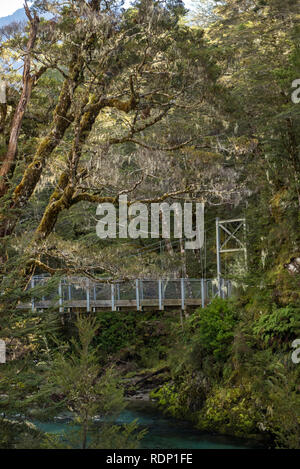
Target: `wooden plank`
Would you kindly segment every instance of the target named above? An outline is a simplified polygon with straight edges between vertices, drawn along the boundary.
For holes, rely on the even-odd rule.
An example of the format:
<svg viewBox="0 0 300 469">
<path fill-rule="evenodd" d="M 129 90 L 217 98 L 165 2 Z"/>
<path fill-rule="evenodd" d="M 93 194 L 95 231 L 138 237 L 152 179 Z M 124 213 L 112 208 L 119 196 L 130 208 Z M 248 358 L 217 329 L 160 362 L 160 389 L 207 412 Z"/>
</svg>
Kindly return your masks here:
<svg viewBox="0 0 300 469">
<path fill-rule="evenodd" d="M 153 299 L 148 299 L 150 300 L 146 299 L 146 300 L 144 299 L 140 301 L 142 307 L 143 306 L 155 306 L 159 307 L 159 300 Z"/>
<path fill-rule="evenodd" d="M 136 309 L 136 300 L 134 299 L 130 300 L 116 300 L 115 304 L 119 307 L 135 307 Z"/>
<path fill-rule="evenodd" d="M 181 299 L 164 299 L 164 305 L 167 306 L 181 306 Z"/>
<path fill-rule="evenodd" d="M 38 301 L 36 304 L 36 308 L 41 309 L 47 309 L 51 307 L 57 307 L 59 306 L 58 303 L 55 303 L 51 301 L 42 300 L 44 301 Z"/>
<path fill-rule="evenodd" d="M 198 306 L 202 304 L 201 298 L 197 298 L 199 299 L 185 299 L 185 304 L 187 305 L 194 306 Z"/>
</svg>

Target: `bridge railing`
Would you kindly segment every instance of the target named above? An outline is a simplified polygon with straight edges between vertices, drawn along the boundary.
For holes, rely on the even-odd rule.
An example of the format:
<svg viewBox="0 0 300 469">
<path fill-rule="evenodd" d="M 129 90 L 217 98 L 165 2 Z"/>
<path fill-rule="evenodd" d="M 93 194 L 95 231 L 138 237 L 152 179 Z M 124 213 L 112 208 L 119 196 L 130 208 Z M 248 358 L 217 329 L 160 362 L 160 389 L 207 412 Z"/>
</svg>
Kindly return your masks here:
<svg viewBox="0 0 300 469">
<path fill-rule="evenodd" d="M 170 279 L 134 279 L 130 281 L 110 283 L 99 282 L 83 277 L 66 277 L 61 279 L 57 287 L 44 289 L 48 292 L 41 296 L 34 293 L 38 290 L 47 287 L 47 283 L 51 277 L 45 276 L 34 276 L 31 282 L 32 296 L 31 309 L 44 309 L 58 305 L 61 312 L 66 308 L 83 308 L 89 311 L 98 308 L 110 308 L 114 311 L 120 307 L 131 307 L 140 310 L 144 307 L 149 306 L 157 307 L 157 309 L 163 310 L 165 306 L 180 306 L 183 310 L 188 306 L 200 306 L 204 307 L 215 297 L 219 294 L 218 283 L 216 279 L 196 279 L 192 278 Z M 220 297 L 225 298 L 231 297 L 232 285 L 231 280 L 221 279 L 220 284 Z M 29 306 L 22 303 L 19 307 L 24 308 Z"/>
</svg>

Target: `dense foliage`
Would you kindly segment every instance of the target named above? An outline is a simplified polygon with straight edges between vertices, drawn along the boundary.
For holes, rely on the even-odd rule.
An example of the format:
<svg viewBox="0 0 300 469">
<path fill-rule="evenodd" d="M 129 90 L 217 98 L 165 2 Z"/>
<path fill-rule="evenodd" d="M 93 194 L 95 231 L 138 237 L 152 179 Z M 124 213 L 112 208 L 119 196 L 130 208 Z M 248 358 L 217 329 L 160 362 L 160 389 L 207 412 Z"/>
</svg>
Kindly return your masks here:
<svg viewBox="0 0 300 469">
<path fill-rule="evenodd" d="M 291 99 L 293 82 L 300 78 L 300 3 L 293 0 L 195 0 L 195 11 L 188 14 L 181 0 L 136 0 L 126 9 L 122 2 L 93 0 L 36 0 L 30 8 L 26 5 L 27 22 L 1 28 L 0 79 L 6 81 L 7 102 L 0 104 L 0 334 L 7 346 L 7 364 L 0 364 L 0 448 L 77 447 L 137 447 L 144 434 L 134 422 L 124 427 L 114 423 L 124 407 L 124 391 L 131 396 L 141 383 L 148 383 L 162 410 L 176 417 L 190 419 L 199 429 L 262 440 L 267 447 L 300 448 L 300 365 L 291 360 L 293 340 L 300 339 L 300 105 Z M 214 299 L 206 308 L 181 314 L 177 311 L 101 311 L 94 315 L 97 319 L 74 319 L 76 314 L 62 315 L 57 305 L 57 288 L 62 275 L 87 276 L 100 282 L 140 278 L 216 277 L 215 218 L 247 218 L 247 265 L 236 251 L 222 255 L 222 275 L 233 280 L 234 294 L 231 300 Z M 204 249 L 185 251 L 183 240 L 170 239 L 99 239 L 96 234 L 96 206 L 103 201 L 118 205 L 118 196 L 127 194 L 129 207 L 135 202 L 192 201 L 206 202 Z M 62 439 L 43 434 L 32 422 L 46 420 L 67 411 L 72 413 L 72 430 Z M 42 313 L 32 302 L 28 309 L 19 309 L 17 304 L 40 300 L 51 295 L 51 307 Z M 34 274 L 48 274 L 52 279 L 28 291 Z M 110 423 L 100 425 L 94 418 L 96 414 Z"/>
</svg>

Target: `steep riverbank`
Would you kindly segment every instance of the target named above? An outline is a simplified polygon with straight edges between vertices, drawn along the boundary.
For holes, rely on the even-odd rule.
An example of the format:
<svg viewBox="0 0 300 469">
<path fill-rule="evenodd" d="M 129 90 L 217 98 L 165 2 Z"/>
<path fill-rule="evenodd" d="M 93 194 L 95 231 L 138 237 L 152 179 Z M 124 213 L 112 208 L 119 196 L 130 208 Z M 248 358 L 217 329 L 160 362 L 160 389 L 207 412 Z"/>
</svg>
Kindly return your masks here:
<svg viewBox="0 0 300 469">
<path fill-rule="evenodd" d="M 262 431 L 248 431 L 255 427 L 256 422 L 250 420 L 246 410 L 247 402 L 244 407 L 239 403 L 242 392 L 238 389 L 234 389 L 231 395 L 227 397 L 227 402 L 222 411 L 222 416 L 220 412 L 218 398 L 222 403 L 222 397 L 216 392 L 213 401 L 210 405 L 214 405 L 213 413 L 208 411 L 207 406 L 212 398 L 208 399 L 206 405 L 200 411 L 196 409 L 197 401 L 197 395 L 191 396 L 190 406 L 195 406 L 195 412 L 178 398 L 178 392 L 171 376 L 171 369 L 165 366 L 151 372 L 141 371 L 131 378 L 126 378 L 121 382 L 125 385 L 127 400 L 129 404 L 129 409 L 139 413 L 152 415 L 158 420 L 173 421 L 175 426 L 177 421 L 180 427 L 184 421 L 184 428 L 188 428 L 190 433 L 209 435 L 214 438 L 218 437 L 223 441 L 236 441 L 248 447 L 255 447 L 259 445 L 263 447 L 269 447 L 272 443 L 270 437 Z M 194 375 L 195 383 L 200 383 L 199 376 Z M 238 419 L 234 422 L 234 415 L 239 413 Z"/>
<path fill-rule="evenodd" d="M 108 351 L 109 360 L 117 369 L 127 397 L 144 401 L 150 398 L 156 400 L 160 411 L 169 417 L 189 421 L 194 428 L 204 432 L 242 438 L 256 442 L 262 442 L 265 446 L 296 447 L 299 443 L 298 398 L 297 383 L 299 371 L 290 360 L 289 352 L 282 339 L 287 333 L 292 336 L 287 321 L 292 321 L 299 312 L 296 308 L 278 308 L 269 314 L 253 317 L 251 302 L 257 300 L 249 298 L 247 304 L 244 300 L 228 301 L 217 299 L 203 310 L 195 311 L 181 323 L 176 313 L 166 312 L 159 313 L 143 312 L 143 319 L 139 313 L 132 312 L 125 317 L 120 313 L 101 318 L 104 334 L 99 334 L 98 342 Z M 265 339 L 266 330 L 272 339 L 270 345 Z M 111 335 L 106 335 L 109 321 Z"/>
</svg>

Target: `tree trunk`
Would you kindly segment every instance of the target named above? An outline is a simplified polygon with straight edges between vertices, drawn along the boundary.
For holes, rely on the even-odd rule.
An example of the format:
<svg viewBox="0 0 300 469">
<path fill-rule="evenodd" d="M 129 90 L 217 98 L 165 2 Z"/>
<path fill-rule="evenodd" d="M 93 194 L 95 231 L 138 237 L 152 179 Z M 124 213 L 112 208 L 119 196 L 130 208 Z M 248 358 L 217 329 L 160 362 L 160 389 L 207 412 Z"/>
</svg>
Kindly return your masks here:
<svg viewBox="0 0 300 469">
<path fill-rule="evenodd" d="M 23 79 L 23 86 L 21 95 L 13 118 L 7 152 L 0 168 L 0 198 L 8 191 L 8 183 L 7 178 L 14 164 L 17 153 L 18 144 L 18 140 L 24 116 L 32 91 L 33 83 L 36 77 L 31 75 L 31 57 L 30 55 L 35 45 L 39 21 L 39 19 L 36 13 L 32 16 L 26 3 L 25 4 L 25 11 L 30 23 L 30 27 L 29 38 L 24 62 Z"/>
</svg>

